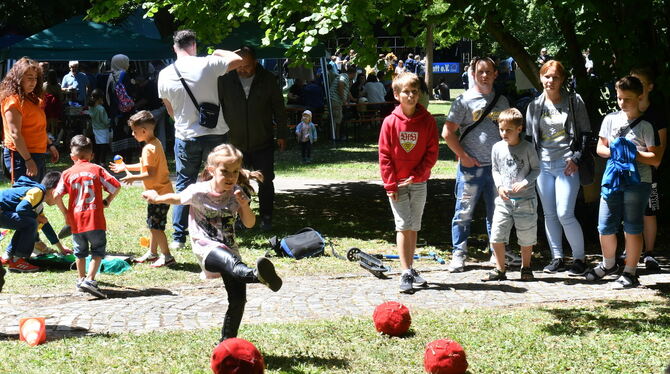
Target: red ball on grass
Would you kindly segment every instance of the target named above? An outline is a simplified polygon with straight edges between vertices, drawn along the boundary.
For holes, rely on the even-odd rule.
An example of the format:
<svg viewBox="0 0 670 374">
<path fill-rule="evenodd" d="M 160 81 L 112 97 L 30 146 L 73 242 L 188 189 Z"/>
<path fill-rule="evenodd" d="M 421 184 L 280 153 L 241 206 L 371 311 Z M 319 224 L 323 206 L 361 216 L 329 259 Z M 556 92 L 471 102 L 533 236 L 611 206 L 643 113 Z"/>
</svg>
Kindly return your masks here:
<svg viewBox="0 0 670 374">
<path fill-rule="evenodd" d="M 392 336 L 402 336 L 408 331 L 411 324 L 411 317 L 408 308 L 402 304 L 394 301 L 390 301 L 379 305 L 374 309 L 373 318 L 376 330 L 385 334 Z"/>
<path fill-rule="evenodd" d="M 256 347 L 248 341 L 238 338 L 230 338 L 223 341 L 216 346 L 212 354 L 211 363 L 211 368 L 214 374 L 263 374 L 265 366 L 263 357 Z"/>
<path fill-rule="evenodd" d="M 463 347 L 459 343 L 452 340 L 444 339 L 440 339 L 427 344 L 424 357 L 424 368 L 426 372 L 433 374 L 462 374 L 466 372 L 468 365 Z"/>
</svg>

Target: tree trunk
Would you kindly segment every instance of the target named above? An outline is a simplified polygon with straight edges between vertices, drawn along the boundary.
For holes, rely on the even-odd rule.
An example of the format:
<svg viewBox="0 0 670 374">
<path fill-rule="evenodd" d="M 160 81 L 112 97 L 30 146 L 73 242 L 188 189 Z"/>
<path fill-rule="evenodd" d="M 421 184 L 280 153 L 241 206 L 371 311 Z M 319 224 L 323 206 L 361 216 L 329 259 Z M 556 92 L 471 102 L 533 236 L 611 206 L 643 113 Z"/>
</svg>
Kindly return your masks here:
<svg viewBox="0 0 670 374">
<path fill-rule="evenodd" d="M 434 24 L 430 22 L 427 26 L 426 34 L 425 47 L 426 52 L 425 57 L 426 61 L 425 72 L 425 82 L 427 86 L 430 93 L 432 93 L 433 85 L 433 71 L 432 73 L 433 55 L 434 43 L 433 36 Z"/>
<path fill-rule="evenodd" d="M 514 59 L 519 67 L 536 89 L 541 90 L 542 88 L 539 78 L 539 71 L 532 56 L 527 52 L 522 43 L 505 28 L 495 12 L 491 12 L 487 16 L 484 23 L 484 28 Z"/>
</svg>

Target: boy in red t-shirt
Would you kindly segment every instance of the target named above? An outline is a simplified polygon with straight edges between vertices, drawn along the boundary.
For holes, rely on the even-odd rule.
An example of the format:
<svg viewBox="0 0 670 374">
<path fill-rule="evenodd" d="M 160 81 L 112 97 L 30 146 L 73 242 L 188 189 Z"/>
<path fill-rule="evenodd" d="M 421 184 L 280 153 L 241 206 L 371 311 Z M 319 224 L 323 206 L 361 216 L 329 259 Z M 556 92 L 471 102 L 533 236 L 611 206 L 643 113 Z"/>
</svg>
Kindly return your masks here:
<svg viewBox="0 0 670 374">
<path fill-rule="evenodd" d="M 427 181 L 438 157 L 438 138 L 437 127 L 434 117 L 418 102 L 421 94 L 419 77 L 412 73 L 401 73 L 392 82 L 394 98 L 400 103 L 391 114 L 384 119 L 380 132 L 379 143 L 379 158 L 382 180 L 394 215 L 397 245 L 402 271 L 399 292 L 404 293 L 414 293 L 414 285 L 424 287 L 428 284 L 413 267 L 413 259 L 427 194 Z"/>
<path fill-rule="evenodd" d="M 92 144 L 91 140 L 81 134 L 72 138 L 70 145 L 71 151 L 70 155 L 75 164 L 63 172 L 59 183 L 54 193 L 58 207 L 64 215 L 66 222 L 71 228 L 73 236 L 73 246 L 78 274 L 76 285 L 78 290 L 89 293 L 100 298 L 106 298 L 105 294 L 100 291 L 95 280 L 95 276 L 106 251 L 106 223 L 104 215 L 104 207 L 108 207 L 120 190 L 120 182 L 103 168 L 90 162 L 93 157 Z M 86 271 L 86 258 L 89 254 L 89 246 L 92 258 L 87 276 Z M 63 204 L 62 195 L 69 195 L 68 208 Z M 103 201 L 102 194 L 103 189 L 109 193 Z"/>
</svg>

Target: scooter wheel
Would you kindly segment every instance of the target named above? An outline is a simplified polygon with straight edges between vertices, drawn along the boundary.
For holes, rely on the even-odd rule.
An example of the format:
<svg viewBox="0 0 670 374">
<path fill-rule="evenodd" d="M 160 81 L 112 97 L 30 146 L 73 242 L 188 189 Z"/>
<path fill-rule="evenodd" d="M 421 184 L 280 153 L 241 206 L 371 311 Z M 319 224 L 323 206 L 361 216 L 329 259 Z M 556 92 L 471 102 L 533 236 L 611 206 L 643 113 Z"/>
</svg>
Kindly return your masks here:
<svg viewBox="0 0 670 374">
<path fill-rule="evenodd" d="M 347 252 L 346 257 L 349 261 L 356 261 L 358 260 L 358 256 L 357 256 L 361 251 L 360 249 L 355 247 L 351 247 Z"/>
</svg>

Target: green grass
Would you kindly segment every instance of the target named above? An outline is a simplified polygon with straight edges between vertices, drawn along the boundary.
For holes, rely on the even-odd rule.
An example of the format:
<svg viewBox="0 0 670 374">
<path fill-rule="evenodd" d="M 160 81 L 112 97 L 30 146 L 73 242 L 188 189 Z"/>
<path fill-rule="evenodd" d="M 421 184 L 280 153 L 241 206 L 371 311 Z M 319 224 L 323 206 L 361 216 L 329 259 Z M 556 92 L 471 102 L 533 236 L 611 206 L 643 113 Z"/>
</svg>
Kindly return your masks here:
<svg viewBox="0 0 670 374">
<path fill-rule="evenodd" d="M 661 373 L 670 360 L 670 308 L 666 300 L 654 299 L 639 301 L 606 301 L 584 306 L 557 306 L 505 309 L 438 312 L 419 310 L 412 310 L 412 327 L 406 337 L 393 338 L 378 334 L 374 329 L 370 318 L 347 318 L 330 321 L 277 324 L 244 324 L 239 336 L 254 343 L 264 356 L 268 373 L 384 373 L 395 374 L 423 372 L 423 357 L 425 345 L 430 341 L 447 338 L 458 341 L 465 348 L 470 373 Z M 63 338 L 33 348 L 14 340 L 0 343 L 0 372 L 25 373 L 209 373 L 210 355 L 220 330 L 214 329 L 183 332 L 87 336 Z"/>
</svg>

